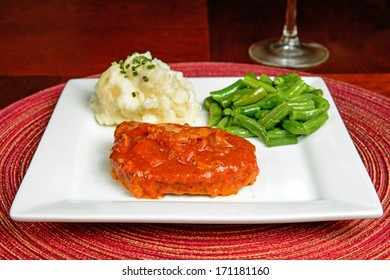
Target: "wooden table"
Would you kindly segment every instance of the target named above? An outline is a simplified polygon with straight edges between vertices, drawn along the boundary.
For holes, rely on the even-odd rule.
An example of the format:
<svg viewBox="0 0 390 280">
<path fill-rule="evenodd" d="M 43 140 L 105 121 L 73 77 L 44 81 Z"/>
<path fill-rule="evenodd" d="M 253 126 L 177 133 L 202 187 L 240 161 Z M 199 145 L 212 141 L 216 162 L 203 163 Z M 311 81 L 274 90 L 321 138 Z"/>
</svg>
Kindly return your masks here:
<svg viewBox="0 0 390 280">
<path fill-rule="evenodd" d="M 102 72 L 114 61 L 125 57 L 135 51 L 142 52 L 149 50 L 153 55 L 168 63 L 204 61 L 253 63 L 247 53 L 248 47 L 255 41 L 267 38 L 280 36 L 284 19 L 285 1 L 264 0 L 252 1 L 248 0 L 234 1 L 223 0 L 163 1 L 116 1 L 70 0 L 66 1 L 52 0 L 41 3 L 34 1 L 22 0 L 18 1 L 4 0 L 0 2 L 0 109 L 30 94 L 76 77 L 83 77 Z M 353 84 L 390 97 L 390 57 L 388 49 L 390 45 L 390 8 L 387 0 L 369 1 L 351 1 L 343 0 L 321 1 L 300 0 L 298 4 L 298 26 L 301 39 L 309 38 L 327 46 L 330 51 L 330 58 L 324 65 L 302 70 Z"/>
</svg>

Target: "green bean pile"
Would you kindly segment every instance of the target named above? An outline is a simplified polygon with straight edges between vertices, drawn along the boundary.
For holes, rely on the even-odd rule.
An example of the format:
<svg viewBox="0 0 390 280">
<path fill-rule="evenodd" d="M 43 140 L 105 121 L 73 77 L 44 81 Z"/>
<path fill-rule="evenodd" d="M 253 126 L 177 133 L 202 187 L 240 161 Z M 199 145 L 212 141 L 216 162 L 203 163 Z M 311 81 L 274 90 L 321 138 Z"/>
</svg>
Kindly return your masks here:
<svg viewBox="0 0 390 280">
<path fill-rule="evenodd" d="M 258 77 L 253 73 L 247 73 L 243 78 L 220 90 L 210 92 L 210 96 L 204 100 L 204 106 L 209 112 L 208 126 L 222 129 L 230 133 L 243 137 L 259 137 L 267 147 L 271 147 L 298 143 L 298 137 L 302 135 L 309 135 L 321 127 L 328 119 L 329 102 L 323 96 L 323 91 L 312 87 L 303 81 L 300 75 L 293 73 L 277 76 L 272 80 L 267 74 L 263 74 Z"/>
</svg>

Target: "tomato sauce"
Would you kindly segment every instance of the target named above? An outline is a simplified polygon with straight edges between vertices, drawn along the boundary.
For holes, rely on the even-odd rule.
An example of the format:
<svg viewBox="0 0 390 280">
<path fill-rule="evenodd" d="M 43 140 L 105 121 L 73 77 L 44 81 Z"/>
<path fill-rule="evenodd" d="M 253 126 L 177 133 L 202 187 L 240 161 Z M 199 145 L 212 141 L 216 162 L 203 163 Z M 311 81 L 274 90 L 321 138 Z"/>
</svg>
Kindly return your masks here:
<svg viewBox="0 0 390 280">
<path fill-rule="evenodd" d="M 259 172 L 254 146 L 248 141 L 243 138 L 230 134 L 220 129 L 205 127 L 192 127 L 187 125 L 171 124 L 162 124 L 158 125 L 138 122 L 124 122 L 118 125 L 114 134 L 115 141 L 111 151 L 110 160 L 111 171 L 113 178 L 121 182 L 136 198 L 160 198 L 167 194 L 180 195 L 184 194 L 199 195 L 207 195 L 214 197 L 218 195 L 225 196 L 237 193 L 240 188 L 254 183 Z"/>
</svg>

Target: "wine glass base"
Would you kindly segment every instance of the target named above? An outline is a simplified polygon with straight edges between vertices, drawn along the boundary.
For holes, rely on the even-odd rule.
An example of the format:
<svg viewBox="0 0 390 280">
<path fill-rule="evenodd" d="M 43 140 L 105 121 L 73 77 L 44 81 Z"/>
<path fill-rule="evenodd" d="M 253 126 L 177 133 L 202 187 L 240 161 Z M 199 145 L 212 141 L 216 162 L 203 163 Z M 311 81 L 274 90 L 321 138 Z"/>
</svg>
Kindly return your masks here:
<svg viewBox="0 0 390 280">
<path fill-rule="evenodd" d="M 270 39 L 266 40 L 260 41 L 251 45 L 248 51 L 250 57 L 255 61 L 264 65 L 281 67 L 292 68 L 305 68 L 315 66 L 323 63 L 329 58 L 329 51 L 323 46 L 317 43 L 283 44 L 279 39 Z"/>
</svg>

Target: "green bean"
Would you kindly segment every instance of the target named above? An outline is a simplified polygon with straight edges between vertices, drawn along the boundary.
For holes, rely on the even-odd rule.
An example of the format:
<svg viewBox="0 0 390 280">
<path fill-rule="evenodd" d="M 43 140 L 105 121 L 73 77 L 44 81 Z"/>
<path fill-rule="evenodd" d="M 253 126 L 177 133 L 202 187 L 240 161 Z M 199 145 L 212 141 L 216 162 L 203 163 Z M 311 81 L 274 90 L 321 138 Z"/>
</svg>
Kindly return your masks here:
<svg viewBox="0 0 390 280">
<path fill-rule="evenodd" d="M 313 100 L 313 99 L 315 95 L 311 93 L 306 93 L 304 94 L 290 98 L 286 98 L 287 101 L 290 102 L 299 102 L 304 101 Z"/>
<path fill-rule="evenodd" d="M 274 79 L 274 84 L 278 90 L 283 91 L 285 90 L 292 85 L 298 80 L 301 79 L 299 75 L 295 73 L 291 73 L 280 76 L 276 76 Z"/>
<path fill-rule="evenodd" d="M 228 96 L 232 94 L 238 90 L 247 87 L 243 84 L 243 80 L 242 79 L 238 79 L 237 81 L 230 85 L 222 89 L 214 91 L 211 91 L 210 94 L 216 101 L 220 101 L 222 98 L 226 98 Z"/>
<path fill-rule="evenodd" d="M 266 144 L 267 147 L 281 146 L 282 145 L 296 144 L 298 143 L 298 139 L 297 135 L 293 134 L 286 130 L 278 128 L 274 128 L 276 129 L 269 130 L 267 133 L 269 138 L 267 143 Z"/>
<path fill-rule="evenodd" d="M 285 82 L 283 78 L 284 77 L 278 76 L 277 75 L 274 79 L 273 83 L 277 86 L 282 86 Z"/>
<path fill-rule="evenodd" d="M 209 118 L 208 125 L 214 127 L 212 126 L 216 126 L 222 118 L 222 110 L 218 103 L 211 103 L 209 109 Z"/>
<path fill-rule="evenodd" d="M 322 97 L 323 96 L 323 92 L 322 89 L 313 89 L 315 90 L 311 91 L 312 94 L 317 96 Z"/>
<path fill-rule="evenodd" d="M 306 83 L 306 88 L 305 93 L 311 93 L 316 90 L 316 89 L 311 86 L 307 84 Z"/>
<path fill-rule="evenodd" d="M 268 137 L 266 129 L 254 119 L 248 117 L 241 114 L 234 115 L 239 125 L 248 130 L 263 140 L 264 144 L 268 141 Z"/>
<path fill-rule="evenodd" d="M 304 110 L 294 110 L 290 112 L 289 117 L 290 120 L 302 121 L 306 121 L 310 119 L 318 116 L 322 114 L 327 111 L 323 108 L 314 108 L 316 109 Z"/>
<path fill-rule="evenodd" d="M 289 100 L 285 102 L 289 105 L 289 106 L 293 108 L 293 110 L 309 110 L 314 109 L 316 108 L 315 103 L 313 100 L 301 101 L 299 101 L 293 102 Z"/>
<path fill-rule="evenodd" d="M 301 79 L 298 79 L 297 81 L 290 86 L 284 90 L 282 92 L 283 95 L 287 97 L 285 98 L 291 98 L 297 96 L 301 94 L 305 91 L 306 87 L 306 86 L 305 82 Z"/>
<path fill-rule="evenodd" d="M 282 77 L 285 82 L 293 82 L 297 80 L 297 79 L 301 79 L 301 77 L 296 73 L 286 73 L 288 74 L 284 74 Z"/>
<path fill-rule="evenodd" d="M 261 74 L 258 78 L 253 72 L 246 73 L 243 78 L 223 89 L 211 92 L 209 97 L 204 100 L 204 108 L 209 111 L 209 126 L 213 126 L 242 137 L 251 137 L 256 136 L 268 147 L 296 144 L 300 135 L 309 135 L 319 129 L 329 118 L 327 111 L 330 107 L 329 102 L 323 96 L 323 91 L 308 85 L 296 72 L 277 76 L 272 79 L 266 74 Z"/>
<path fill-rule="evenodd" d="M 229 133 L 239 136 L 244 138 L 255 137 L 256 135 L 252 133 L 248 130 L 240 126 L 234 125 L 236 126 L 227 126 L 224 130 L 228 132 Z"/>
<path fill-rule="evenodd" d="M 295 135 L 288 131 L 280 128 L 274 128 L 266 132 L 268 133 L 269 139 L 273 139 L 286 137 L 290 136 Z"/>
<path fill-rule="evenodd" d="M 213 96 L 210 96 L 204 99 L 204 106 L 207 111 L 208 111 L 211 104 L 212 103 L 217 102 L 211 97 Z"/>
<path fill-rule="evenodd" d="M 272 93 L 278 91 L 273 86 L 265 82 L 259 80 L 250 75 L 246 74 L 244 77 L 243 82 L 245 85 L 250 87 L 253 88 L 263 87 L 267 92 Z"/>
<path fill-rule="evenodd" d="M 260 107 L 256 104 L 252 104 L 244 106 L 236 107 L 232 110 L 236 113 L 242 114 L 249 117 L 252 117 L 256 115 L 256 113 L 260 111 Z M 225 108 L 224 112 L 226 110 Z"/>
<path fill-rule="evenodd" d="M 230 117 L 229 120 L 227 127 L 236 126 L 238 125 L 237 122 L 236 118 L 232 117 Z"/>
<path fill-rule="evenodd" d="M 328 110 L 330 108 L 330 104 L 329 103 L 326 99 L 322 97 L 314 96 L 313 99 L 316 108 L 322 108 L 326 110 Z"/>
<path fill-rule="evenodd" d="M 254 89 L 252 88 L 245 88 L 240 90 L 239 90 L 235 93 L 232 95 L 231 100 L 233 103 L 239 99 L 243 96 L 247 96 L 252 94 L 254 91 Z"/>
<path fill-rule="evenodd" d="M 282 138 L 270 139 L 265 143 L 267 147 L 271 147 L 287 145 L 296 144 L 298 143 L 298 137 L 295 135 L 291 136 L 283 137 Z"/>
<path fill-rule="evenodd" d="M 255 114 L 255 118 L 257 119 L 260 119 L 266 114 L 271 111 L 269 110 L 260 110 Z"/>
<path fill-rule="evenodd" d="M 328 119 L 329 118 L 327 113 L 325 113 L 318 116 L 304 122 L 303 125 L 304 130 L 305 128 L 306 135 L 308 135 L 314 132 L 320 128 Z"/>
<path fill-rule="evenodd" d="M 226 108 L 232 105 L 234 101 L 238 99 L 243 95 L 249 94 L 253 92 L 253 89 L 251 88 L 244 88 L 239 90 L 223 98 L 219 101 L 222 107 Z"/>
<path fill-rule="evenodd" d="M 259 80 L 268 84 L 273 85 L 273 82 L 271 78 L 266 74 L 261 74 L 259 78 Z"/>
<path fill-rule="evenodd" d="M 302 123 L 294 120 L 289 120 L 287 119 L 282 122 L 282 127 L 288 131 L 294 134 L 299 135 L 305 135 L 306 133 L 306 131 Z"/>
<path fill-rule="evenodd" d="M 226 116 L 222 118 L 218 123 L 216 127 L 222 129 L 223 129 L 228 126 L 229 120 L 230 120 L 230 116 Z"/>
<path fill-rule="evenodd" d="M 263 116 L 258 122 L 267 130 L 269 130 L 286 117 L 292 110 L 292 109 L 286 102 L 282 102 L 274 108 L 268 113 Z"/>
<path fill-rule="evenodd" d="M 234 97 L 233 100 L 233 105 L 236 106 L 243 106 L 253 104 L 259 101 L 265 97 L 266 95 L 267 97 L 267 93 L 264 88 L 260 87 L 250 92 L 246 93 L 240 96 L 238 99 L 234 100 Z"/>
<path fill-rule="evenodd" d="M 254 72 L 249 72 L 244 75 L 252 78 L 257 79 L 257 78 Z"/>
<path fill-rule="evenodd" d="M 257 103 L 257 104 L 260 108 L 265 110 L 270 109 L 271 109 L 277 105 L 282 101 L 282 98 L 279 93 L 275 93 L 273 94 L 269 94 L 258 102 Z"/>
<path fill-rule="evenodd" d="M 225 116 L 230 116 L 232 113 L 232 109 L 230 108 L 225 108 L 224 110 L 223 108 L 222 114 Z"/>
</svg>

